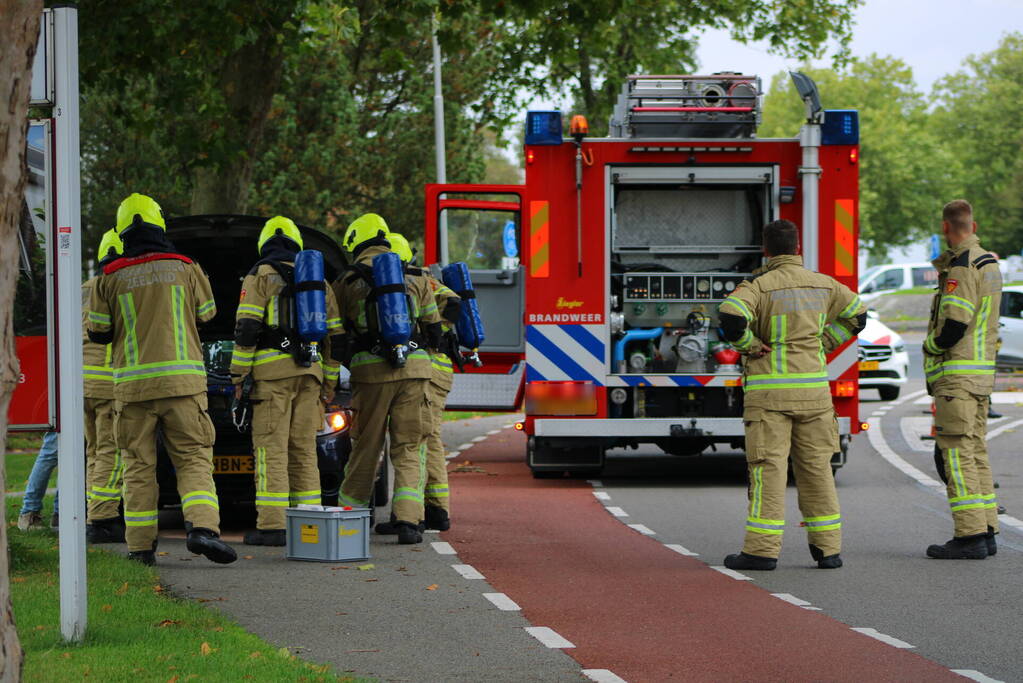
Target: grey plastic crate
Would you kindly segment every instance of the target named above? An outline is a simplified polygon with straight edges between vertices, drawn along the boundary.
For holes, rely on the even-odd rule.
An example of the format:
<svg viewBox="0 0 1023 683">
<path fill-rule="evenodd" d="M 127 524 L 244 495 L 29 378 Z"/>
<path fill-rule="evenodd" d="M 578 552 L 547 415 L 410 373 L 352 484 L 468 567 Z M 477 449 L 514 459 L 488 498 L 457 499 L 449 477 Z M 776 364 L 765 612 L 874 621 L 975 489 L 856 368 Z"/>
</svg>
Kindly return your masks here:
<svg viewBox="0 0 1023 683">
<path fill-rule="evenodd" d="M 368 508 L 357 508 L 347 509 L 335 507 L 322 510 L 313 510 L 290 508 L 286 509 L 286 559 L 327 562 L 343 562 L 369 559 L 370 512 Z"/>
</svg>

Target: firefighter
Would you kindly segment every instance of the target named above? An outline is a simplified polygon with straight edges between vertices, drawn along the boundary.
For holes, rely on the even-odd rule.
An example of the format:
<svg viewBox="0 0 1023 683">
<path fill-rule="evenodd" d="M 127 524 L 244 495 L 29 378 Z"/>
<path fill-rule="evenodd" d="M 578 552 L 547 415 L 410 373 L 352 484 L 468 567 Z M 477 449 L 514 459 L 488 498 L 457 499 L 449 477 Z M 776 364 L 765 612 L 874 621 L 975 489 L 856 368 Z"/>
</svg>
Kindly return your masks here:
<svg viewBox="0 0 1023 683">
<path fill-rule="evenodd" d="M 444 532 L 450 528 L 450 493 L 444 445 L 441 436 L 444 407 L 453 382 L 453 362 L 450 354 L 458 353 L 457 341 L 454 337 L 453 326 L 457 322 L 461 307 L 461 299 L 449 288 L 431 276 L 428 271 L 413 266 L 414 252 L 408 242 L 402 235 L 391 232 L 387 237 L 392 249 L 408 266 L 406 271 L 410 277 L 423 277 L 432 292 L 442 319 L 443 340 L 442 349 L 431 349 L 432 372 L 427 391 L 431 420 L 426 438 L 426 483 L 424 493 L 424 514 L 423 527 Z M 398 532 L 393 513 L 391 521 L 376 524 L 376 532 L 383 534 L 394 534 Z"/>
<path fill-rule="evenodd" d="M 152 198 L 135 193 L 124 200 L 118 208 L 116 229 L 124 245 L 124 256 L 105 266 L 95 285 L 90 299 L 88 336 L 94 344 L 111 344 L 115 400 L 114 433 L 124 464 L 124 512 L 129 558 L 147 565 L 155 565 L 158 490 L 156 434 L 159 427 L 166 450 L 174 467 L 185 520 L 192 526 L 187 535 L 187 549 L 220 564 L 236 561 L 236 552 L 219 538 L 219 506 L 212 475 L 212 447 L 216 433 L 207 411 L 207 384 L 203 356 L 196 324 L 210 321 L 217 312 L 209 281 L 200 266 L 176 251 L 165 235 L 166 226 L 162 210 Z"/>
<path fill-rule="evenodd" d="M 368 506 L 386 431 L 390 436 L 390 455 L 395 473 L 395 494 L 392 504 L 400 544 L 411 544 L 423 541 L 419 526 L 423 516 L 423 495 L 426 473 L 426 447 L 424 439 L 430 424 L 427 384 L 432 374 L 432 364 L 427 348 L 438 348 L 441 336 L 440 319 L 432 293 L 422 280 L 406 278 L 405 284 L 411 308 L 409 317 L 415 332 L 412 342 L 415 346 L 407 356 L 405 364 L 400 367 L 390 359 L 380 337 L 372 275 L 372 260 L 390 249 L 387 223 L 379 215 L 370 213 L 359 217 L 348 226 L 342 241 L 354 261 L 352 270 L 333 284 L 350 346 L 344 354 L 351 373 L 352 407 L 355 414 L 352 428 L 353 450 L 346 468 L 339 498 L 345 505 Z"/>
<path fill-rule="evenodd" d="M 99 276 L 90 279 L 82 285 L 84 405 L 84 424 L 86 447 L 87 517 L 86 536 L 89 543 L 123 543 L 125 539 L 125 527 L 119 513 L 122 490 L 123 463 L 115 442 L 113 430 L 114 408 L 114 372 L 111 366 L 111 346 L 95 344 L 89 341 L 87 332 L 89 319 L 88 315 L 92 292 Z M 115 229 L 110 229 L 103 235 L 97 254 L 99 267 L 104 267 L 118 258 L 124 249 Z"/>
<path fill-rule="evenodd" d="M 744 355 L 744 424 L 749 477 L 749 507 L 742 553 L 727 556 L 723 564 L 730 569 L 774 570 L 782 541 L 788 462 L 790 454 L 811 555 L 820 568 L 840 568 L 841 517 L 829 460 L 840 449 L 836 415 L 831 399 L 825 355 L 853 337 L 866 325 L 866 310 L 857 295 L 831 277 L 805 269 L 798 254 L 798 230 L 791 221 L 777 220 L 764 227 L 764 251 L 769 260 L 760 274 L 741 284 L 720 306 L 720 320 L 725 339 Z"/>
<path fill-rule="evenodd" d="M 935 401 L 936 444 L 940 448 L 947 479 L 947 492 L 954 524 L 954 537 L 943 545 L 929 545 L 925 554 L 936 559 L 983 559 L 998 552 L 995 537 L 998 532 L 997 504 L 986 444 L 986 426 L 990 395 L 993 389 L 1002 281 L 997 259 L 979 245 L 971 204 L 961 199 L 944 205 L 942 228 L 949 249 L 933 262 L 939 274 L 938 288 L 933 300 L 928 332 L 923 345 L 927 389 Z"/>
<path fill-rule="evenodd" d="M 292 505 L 321 503 L 320 477 L 317 462 L 316 433 L 322 426 L 324 405 L 330 401 L 339 375 L 339 364 L 330 357 L 330 336 L 323 343 L 322 359 L 314 362 L 302 356 L 302 343 L 290 321 L 297 310 L 294 292 L 293 267 L 296 255 L 303 247 L 302 235 L 293 220 L 277 215 L 266 221 L 258 240 L 259 260 L 243 280 L 235 327 L 235 344 L 230 372 L 236 385 L 236 398 L 241 398 L 243 384 L 249 376 L 254 380 L 250 397 L 253 404 L 252 434 L 255 462 L 257 524 L 255 530 L 245 534 L 244 543 L 251 545 L 285 546 L 285 508 Z M 341 324 L 333 292 L 324 281 L 328 335 L 341 333 Z"/>
</svg>

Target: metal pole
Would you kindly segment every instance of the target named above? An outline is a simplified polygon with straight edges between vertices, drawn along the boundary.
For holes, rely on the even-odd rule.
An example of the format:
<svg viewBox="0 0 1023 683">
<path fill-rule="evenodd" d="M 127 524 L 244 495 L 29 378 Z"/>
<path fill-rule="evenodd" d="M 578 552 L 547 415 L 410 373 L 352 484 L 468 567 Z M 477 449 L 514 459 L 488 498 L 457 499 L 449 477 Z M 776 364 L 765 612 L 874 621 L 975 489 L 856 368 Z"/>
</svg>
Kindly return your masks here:
<svg viewBox="0 0 1023 683">
<path fill-rule="evenodd" d="M 444 104 L 442 91 L 441 53 L 437 35 L 439 22 L 435 13 L 433 18 L 432 37 L 434 89 L 435 139 L 435 153 L 437 172 L 437 183 L 442 184 L 447 183 L 446 170 L 445 126 L 444 119 Z M 447 232 L 447 215 L 442 211 L 439 217 L 439 255 L 441 264 L 447 264 L 449 258 Z"/>
<path fill-rule="evenodd" d="M 808 121 L 800 130 L 800 144 L 802 148 L 802 166 L 798 169 L 802 180 L 802 250 L 804 266 L 811 271 L 819 271 L 819 182 L 822 170 L 819 164 L 819 147 L 821 143 L 821 127 L 819 122 Z"/>
<path fill-rule="evenodd" d="M 84 455 L 81 311 L 81 246 L 78 43 L 77 10 L 74 6 L 60 6 L 53 9 L 54 18 L 56 207 L 57 242 L 55 246 L 56 261 L 59 404 L 59 464 L 58 487 L 64 494 L 59 511 L 59 561 L 61 632 L 66 641 L 79 642 L 84 638 L 87 620 L 85 521 L 85 459 Z"/>
</svg>

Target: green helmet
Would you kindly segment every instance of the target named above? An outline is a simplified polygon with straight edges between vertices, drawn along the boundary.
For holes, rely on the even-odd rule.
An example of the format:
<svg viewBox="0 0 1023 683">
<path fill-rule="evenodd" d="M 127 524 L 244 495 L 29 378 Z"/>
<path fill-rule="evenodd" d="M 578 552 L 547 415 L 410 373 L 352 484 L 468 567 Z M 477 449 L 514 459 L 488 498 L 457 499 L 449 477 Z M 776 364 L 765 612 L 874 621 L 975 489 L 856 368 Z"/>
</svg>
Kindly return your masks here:
<svg viewBox="0 0 1023 683">
<path fill-rule="evenodd" d="M 148 196 L 137 193 L 133 193 L 122 201 L 118 208 L 116 225 L 115 229 L 119 235 L 137 224 L 146 224 L 166 230 L 166 225 L 162 210 L 157 202 Z"/>
<path fill-rule="evenodd" d="M 103 234 L 96 257 L 100 260 L 106 259 L 111 256 L 110 252 L 113 251 L 115 256 L 123 254 L 123 244 L 115 229 L 110 229 Z"/>
<path fill-rule="evenodd" d="M 382 217 L 374 213 L 367 213 L 354 220 L 348 227 L 343 238 L 343 247 L 353 254 L 359 246 L 368 241 L 379 237 L 386 238 L 389 233 L 388 226 Z"/>
<path fill-rule="evenodd" d="M 387 235 L 387 240 L 391 246 L 391 251 L 398 255 L 402 262 L 407 264 L 412 262 L 413 256 L 413 251 L 407 239 L 403 235 L 392 232 Z"/>
<path fill-rule="evenodd" d="M 303 247 L 303 240 L 299 229 L 295 223 L 289 218 L 282 216 L 276 216 L 267 220 L 260 234 L 258 241 L 258 250 L 261 252 L 264 245 L 267 241 L 278 234 L 295 243 L 300 251 Z"/>
</svg>

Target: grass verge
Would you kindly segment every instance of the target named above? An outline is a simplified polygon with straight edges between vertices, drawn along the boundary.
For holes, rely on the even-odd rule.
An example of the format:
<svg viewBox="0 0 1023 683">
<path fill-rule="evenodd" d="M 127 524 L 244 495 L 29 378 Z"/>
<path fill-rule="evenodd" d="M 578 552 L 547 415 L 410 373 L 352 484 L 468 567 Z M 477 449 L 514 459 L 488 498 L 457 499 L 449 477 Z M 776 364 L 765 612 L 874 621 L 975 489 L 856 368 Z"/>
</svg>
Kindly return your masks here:
<svg viewBox="0 0 1023 683">
<path fill-rule="evenodd" d="M 896 296 L 933 294 L 935 290 L 935 286 L 924 286 L 920 287 L 916 287 L 908 289 L 897 290 L 884 295 L 882 296 Z"/>
<path fill-rule="evenodd" d="M 6 475 L 6 492 L 23 491 L 35 460 L 36 454 L 42 443 L 42 432 L 25 432 L 21 433 L 9 432 L 6 439 L 5 461 Z M 50 487 L 56 486 L 56 469 L 50 479 Z M 17 451 L 29 451 L 11 453 L 12 450 Z"/>
<path fill-rule="evenodd" d="M 161 584 L 155 571 L 107 551 L 92 548 L 88 549 L 88 624 L 83 644 L 67 645 L 60 635 L 57 537 L 49 531 L 21 532 L 13 525 L 8 527 L 12 566 L 12 595 L 19 636 L 26 653 L 24 680 L 31 681 L 101 680 L 174 681 L 266 680 L 279 681 L 360 681 L 335 675 L 329 665 L 316 665 L 298 659 L 285 648 L 274 648 L 215 611 L 168 594 Z M 14 506 L 8 501 L 8 520 Z"/>
<path fill-rule="evenodd" d="M 473 419 L 485 417 L 489 417 L 509 413 L 491 412 L 456 411 L 446 411 L 444 414 L 444 421 L 452 421 L 468 419 Z"/>
</svg>

